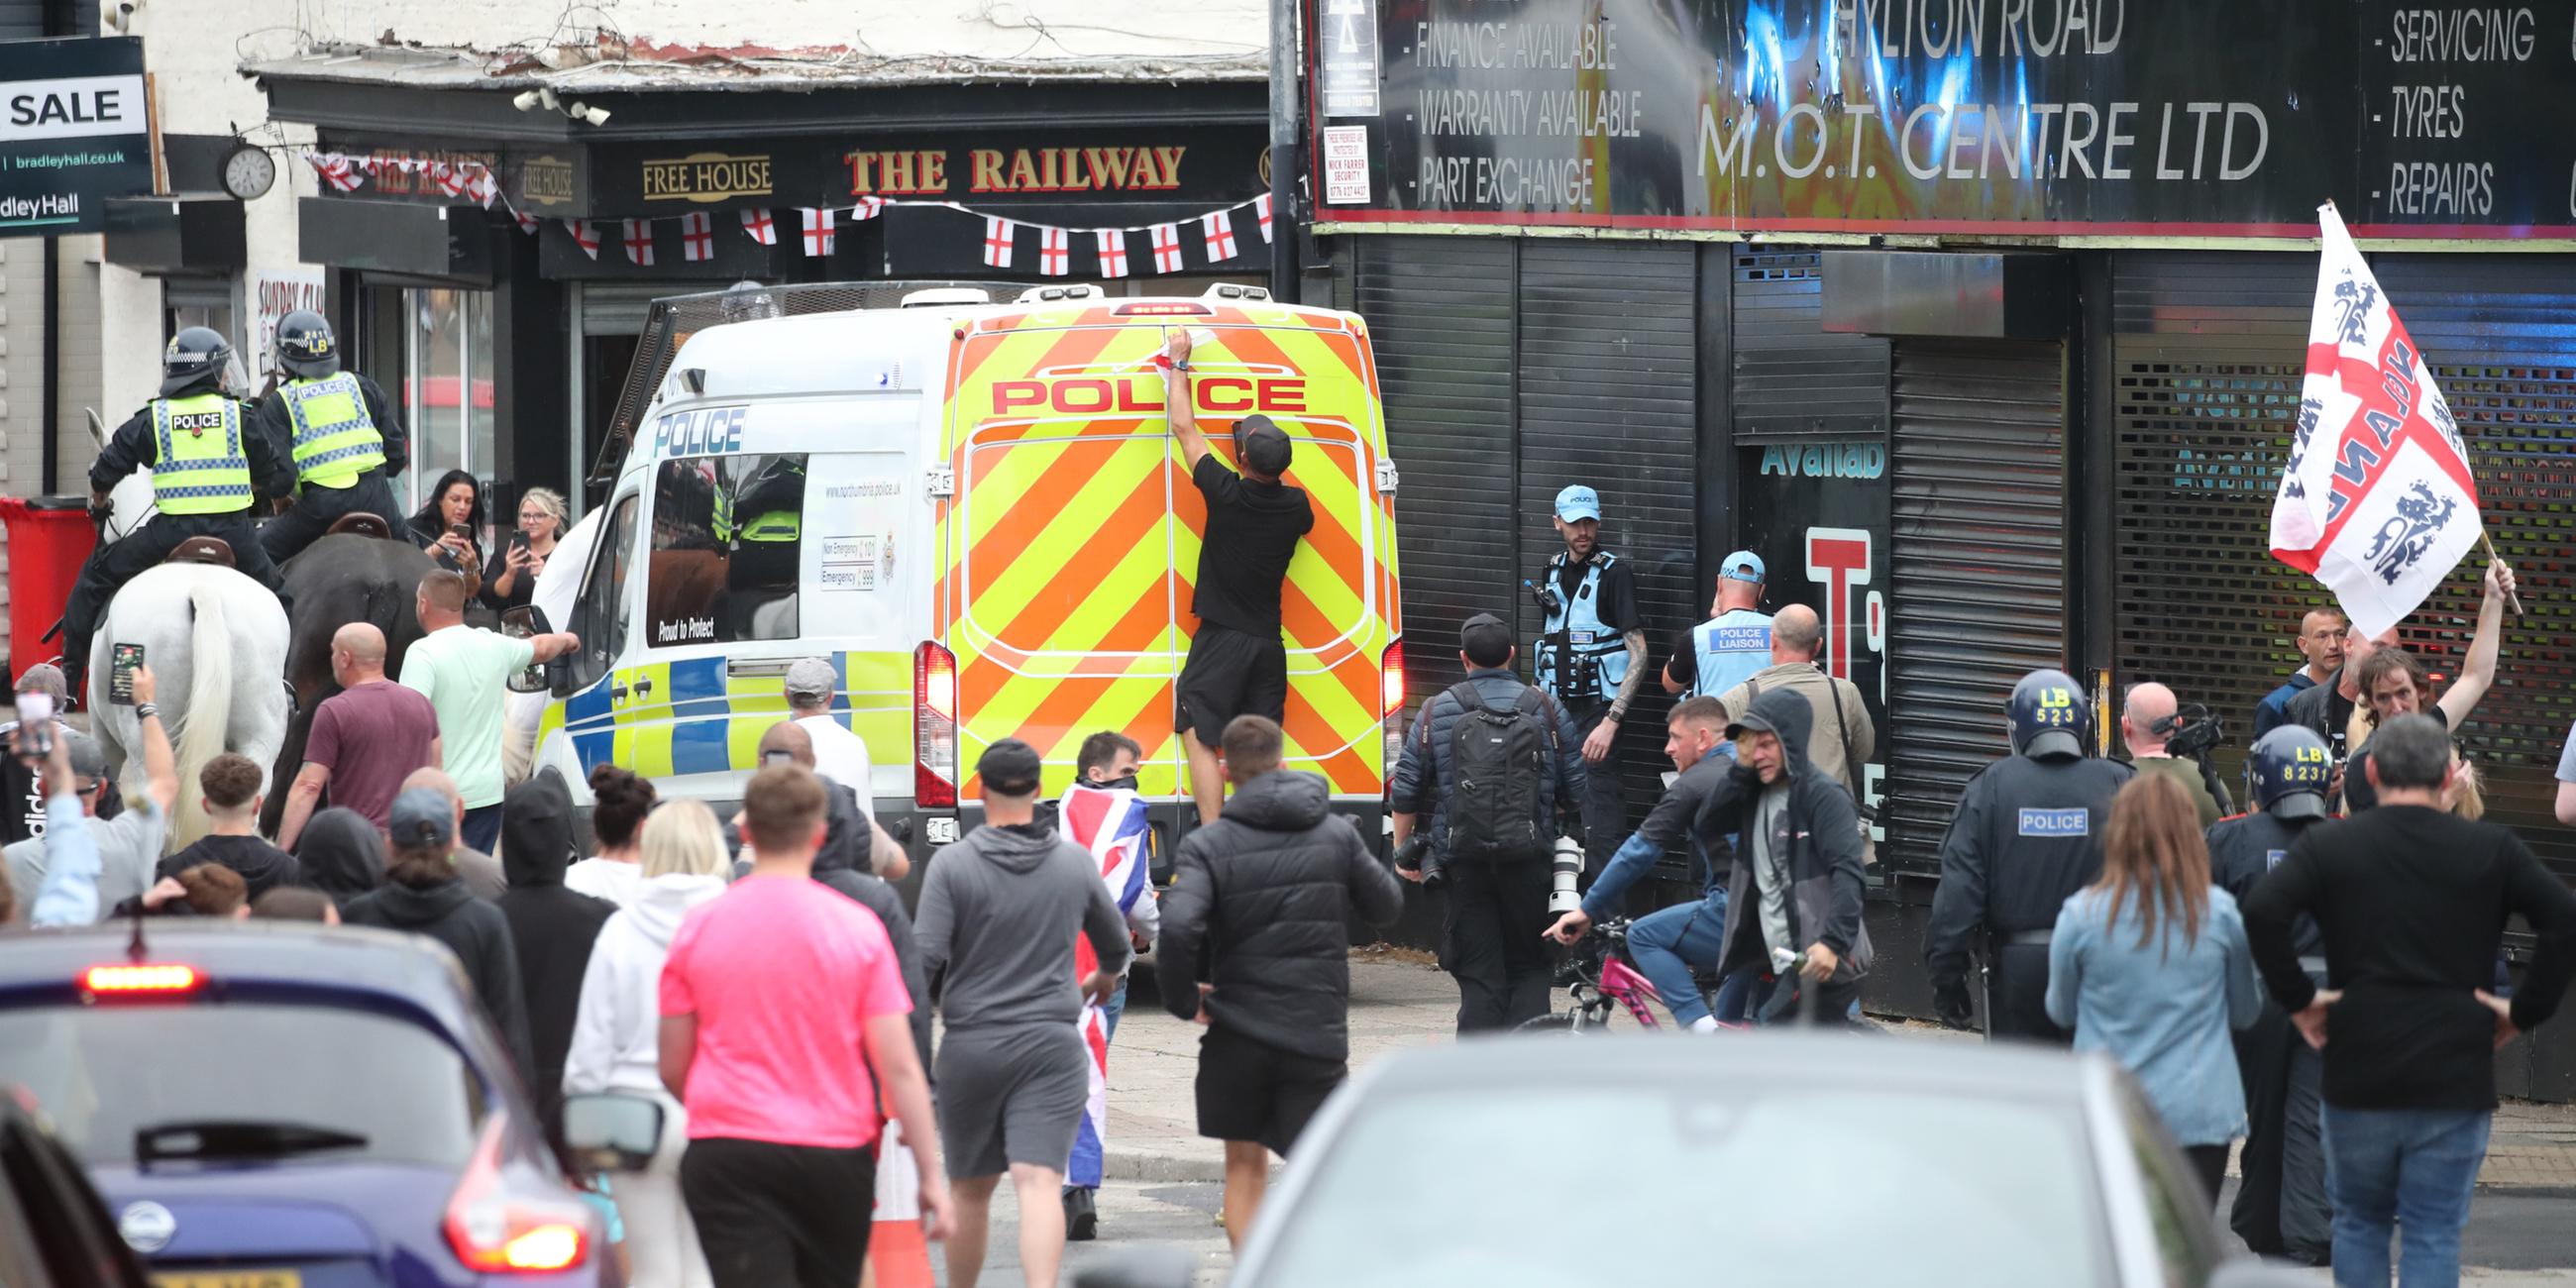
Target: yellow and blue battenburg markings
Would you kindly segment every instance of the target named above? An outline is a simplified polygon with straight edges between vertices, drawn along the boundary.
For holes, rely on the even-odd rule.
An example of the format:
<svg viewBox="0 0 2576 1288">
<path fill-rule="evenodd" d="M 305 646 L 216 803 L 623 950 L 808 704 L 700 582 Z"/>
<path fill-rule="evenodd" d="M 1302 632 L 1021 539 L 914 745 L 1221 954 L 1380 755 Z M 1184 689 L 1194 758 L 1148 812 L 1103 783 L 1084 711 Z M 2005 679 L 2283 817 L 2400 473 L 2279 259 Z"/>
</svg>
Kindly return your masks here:
<svg viewBox="0 0 2576 1288">
<path fill-rule="evenodd" d="M 762 733 L 789 714 L 781 675 L 728 677 L 726 657 L 712 656 L 621 668 L 571 698 L 548 704 L 539 731 L 539 740 L 559 729 L 568 734 L 584 775 L 601 763 L 612 763 L 649 777 L 755 770 Z M 872 761 L 910 763 L 910 658 L 898 653 L 826 653 L 837 674 L 832 714 L 867 743 Z"/>
</svg>

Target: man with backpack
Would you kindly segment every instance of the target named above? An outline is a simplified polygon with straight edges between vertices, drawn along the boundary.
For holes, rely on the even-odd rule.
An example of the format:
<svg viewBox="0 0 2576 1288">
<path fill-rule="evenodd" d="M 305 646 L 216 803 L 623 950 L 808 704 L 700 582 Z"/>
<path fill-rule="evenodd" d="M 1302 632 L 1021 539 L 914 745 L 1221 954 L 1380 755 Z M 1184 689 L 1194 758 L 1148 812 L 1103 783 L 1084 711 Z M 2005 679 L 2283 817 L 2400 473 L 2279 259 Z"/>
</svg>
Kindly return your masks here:
<svg viewBox="0 0 2576 1288">
<path fill-rule="evenodd" d="M 1579 808 L 1587 777 L 1581 741 L 1565 709 L 1545 692 L 1520 682 L 1512 669 L 1516 651 L 1509 627 L 1492 614 L 1477 614 L 1461 627 L 1461 659 L 1469 670 L 1466 680 L 1427 701 L 1407 737 L 1389 799 L 1399 876 L 1448 893 L 1440 961 L 1461 987 L 1458 1032 L 1509 1028 L 1546 1013 L 1553 969 L 1544 945 L 1556 819 Z M 1427 833 L 1416 845 L 1414 833 L 1427 814 Z M 1569 817 L 1569 830 L 1579 836 L 1580 824 Z"/>
</svg>

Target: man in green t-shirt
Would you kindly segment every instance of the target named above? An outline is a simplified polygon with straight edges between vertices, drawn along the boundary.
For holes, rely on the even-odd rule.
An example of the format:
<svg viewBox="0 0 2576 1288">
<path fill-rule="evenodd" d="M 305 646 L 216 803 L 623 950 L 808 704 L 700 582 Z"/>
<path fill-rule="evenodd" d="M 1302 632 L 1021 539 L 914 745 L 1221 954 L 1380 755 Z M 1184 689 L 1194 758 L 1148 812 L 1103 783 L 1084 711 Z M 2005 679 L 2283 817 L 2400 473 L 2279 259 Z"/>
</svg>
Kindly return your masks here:
<svg viewBox="0 0 2576 1288">
<path fill-rule="evenodd" d="M 446 772 L 455 783 L 466 811 L 460 834 L 465 846 L 489 854 L 498 838 L 504 783 L 502 768 L 503 710 L 508 677 L 532 664 L 546 662 L 579 646 L 576 636 L 564 631 L 521 640 L 462 623 L 468 594 L 463 576 L 440 568 L 419 583 L 415 608 L 426 636 L 409 647 L 398 682 L 428 698 L 436 712 Z"/>
<path fill-rule="evenodd" d="M 2130 688 L 2120 725 L 2137 772 L 2166 775 L 2182 787 L 2198 811 L 2200 827 L 2205 830 L 2219 820 L 2224 812 L 2204 781 L 2198 762 L 2173 758 L 2166 747 L 2176 726 L 2173 721 L 2179 706 L 2175 695 L 2166 685 L 2146 681 Z"/>
</svg>

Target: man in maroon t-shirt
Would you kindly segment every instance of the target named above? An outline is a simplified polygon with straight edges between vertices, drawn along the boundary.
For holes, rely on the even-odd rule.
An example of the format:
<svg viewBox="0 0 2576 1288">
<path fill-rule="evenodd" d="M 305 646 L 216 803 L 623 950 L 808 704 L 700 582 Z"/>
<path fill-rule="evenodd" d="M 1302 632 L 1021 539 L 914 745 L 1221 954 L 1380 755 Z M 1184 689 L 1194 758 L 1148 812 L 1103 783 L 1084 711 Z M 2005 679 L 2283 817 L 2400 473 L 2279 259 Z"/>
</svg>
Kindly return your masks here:
<svg viewBox="0 0 2576 1288">
<path fill-rule="evenodd" d="M 278 847 L 291 851 L 327 787 L 333 804 L 363 813 L 381 829 L 386 826 L 391 804 L 408 775 L 425 767 L 440 767 L 443 761 L 437 716 L 429 698 L 385 678 L 386 642 L 379 628 L 361 621 L 344 626 L 334 635 L 331 664 L 342 692 L 323 702 L 315 712 L 299 773 L 291 785 L 278 837 Z"/>
</svg>

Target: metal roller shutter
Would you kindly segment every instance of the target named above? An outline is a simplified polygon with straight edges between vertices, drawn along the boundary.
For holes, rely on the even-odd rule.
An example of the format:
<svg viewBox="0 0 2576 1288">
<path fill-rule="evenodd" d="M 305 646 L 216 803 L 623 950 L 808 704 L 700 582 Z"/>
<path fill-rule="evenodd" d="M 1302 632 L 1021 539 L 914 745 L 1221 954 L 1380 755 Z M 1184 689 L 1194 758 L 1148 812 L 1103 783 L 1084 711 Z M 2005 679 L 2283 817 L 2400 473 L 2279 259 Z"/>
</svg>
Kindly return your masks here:
<svg viewBox="0 0 2576 1288">
<path fill-rule="evenodd" d="M 41 38 L 48 35 L 44 0 L 0 0 L 0 39 L 12 40 Z"/>
<path fill-rule="evenodd" d="M 2062 348 L 2056 343 L 1903 339 L 1893 351 L 1893 506 L 1887 822 L 1890 843 L 1881 852 L 1893 871 L 1938 872 L 1938 846 L 1967 779 L 2010 750 L 2002 707 L 2012 685 L 2030 669 L 2064 664 L 2066 529 Z"/>
<path fill-rule="evenodd" d="M 1877 336 L 1821 331 L 1821 252 L 1763 247 L 1740 249 L 1734 253 L 1732 386 L 1729 392 L 1737 444 L 1799 439 L 1870 440 L 1885 434 L 1889 409 L 1890 340 Z"/>
<path fill-rule="evenodd" d="M 1631 562 L 1649 642 L 1649 671 L 1619 747 L 1631 818 L 1640 818 L 1662 792 L 1660 740 L 1667 699 L 1653 679 L 1675 631 L 1700 618 L 1705 592 L 1696 587 L 1696 250 L 1691 245 L 1532 239 L 1520 252 L 1518 576 L 1531 578 L 1563 545 L 1549 521 L 1556 492 L 1570 482 L 1588 483 L 1601 493 L 1605 544 Z M 1518 637 L 1533 639 L 1544 625 L 1538 610 L 1513 582 Z"/>
<path fill-rule="evenodd" d="M 1462 678 L 1455 633 L 1466 616 L 1493 610 L 1517 597 L 1513 550 L 1516 440 L 1514 425 L 1515 289 L 1518 242 L 1473 236 L 1359 238 L 1354 299 L 1371 332 L 1385 405 L 1390 451 L 1401 472 L 1397 511 L 1404 575 L 1406 663 L 1412 704 Z"/>
<path fill-rule="evenodd" d="M 2218 758 L 2231 777 L 2241 763 L 2253 706 L 2299 662 L 2292 643 L 2301 614 L 2332 596 L 2268 555 L 2269 510 L 2298 404 L 2316 259 L 2305 255 L 2134 254 L 2114 258 L 2119 468 L 2117 662 L 2123 680 L 2160 679 L 2226 718 L 2235 741 Z M 2552 821 L 2553 768 L 2576 712 L 2576 519 L 2567 508 L 2576 475 L 2576 385 L 2563 319 L 2576 310 L 2576 267 L 2545 257 L 2377 256 L 2372 265 L 2434 370 L 2470 446 L 2490 536 L 2523 581 L 2526 616 L 2508 621 L 2498 683 L 2460 734 L 2487 783 L 2489 818 L 2510 825 L 2561 874 L 2576 877 L 2576 843 Z M 2482 561 L 2474 556 L 2400 632 L 2440 673 L 2455 674 L 2474 626 Z"/>
</svg>

